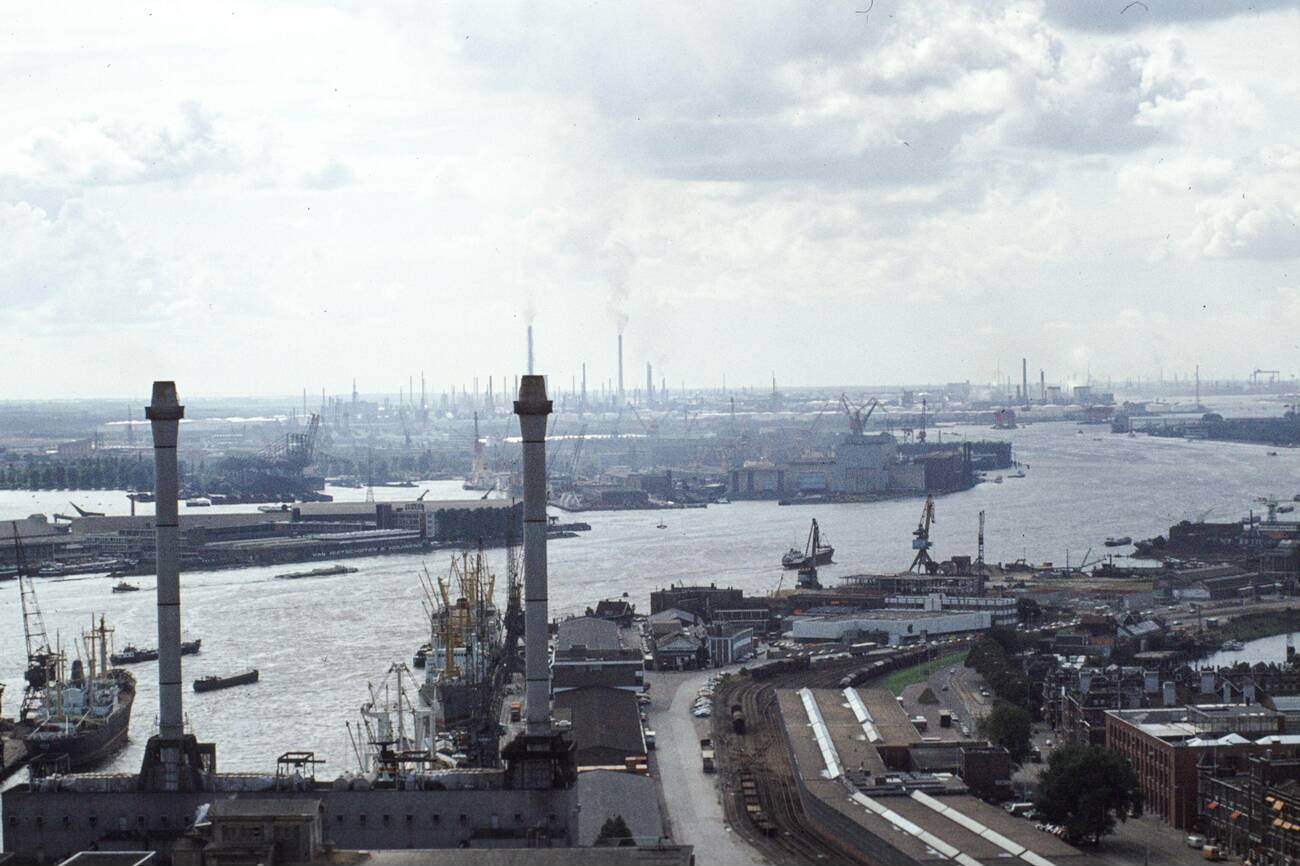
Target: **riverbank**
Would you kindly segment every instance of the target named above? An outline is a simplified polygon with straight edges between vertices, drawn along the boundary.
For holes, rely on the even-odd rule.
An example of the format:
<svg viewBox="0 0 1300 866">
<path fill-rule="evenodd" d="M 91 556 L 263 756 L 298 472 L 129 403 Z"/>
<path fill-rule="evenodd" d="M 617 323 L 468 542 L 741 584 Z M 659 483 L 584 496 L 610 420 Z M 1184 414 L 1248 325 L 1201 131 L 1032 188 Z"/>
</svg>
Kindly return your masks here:
<svg viewBox="0 0 1300 866">
<path fill-rule="evenodd" d="M 1246 642 L 1266 637 L 1300 631 L 1300 608 L 1287 607 L 1283 609 L 1244 614 L 1224 624 L 1216 631 L 1224 640 L 1235 640 Z"/>
</svg>

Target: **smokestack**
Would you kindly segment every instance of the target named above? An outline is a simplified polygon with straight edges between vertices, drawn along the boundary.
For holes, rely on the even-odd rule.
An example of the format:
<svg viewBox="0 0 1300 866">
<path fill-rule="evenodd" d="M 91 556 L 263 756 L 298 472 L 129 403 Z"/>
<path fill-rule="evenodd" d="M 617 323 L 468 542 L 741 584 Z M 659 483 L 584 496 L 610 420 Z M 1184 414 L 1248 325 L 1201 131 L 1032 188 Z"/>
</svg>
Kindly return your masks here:
<svg viewBox="0 0 1300 866">
<path fill-rule="evenodd" d="M 547 736 L 551 733 L 549 660 L 547 656 L 548 634 L 548 604 L 545 440 L 547 419 L 553 408 L 542 376 L 527 375 L 523 379 L 514 408 L 518 416 L 522 438 L 524 497 L 524 552 L 526 719 L 526 731 L 529 736 Z"/>
<path fill-rule="evenodd" d="M 582 385 L 580 405 L 580 411 L 586 412 L 587 406 L 587 382 L 586 365 L 584 361 L 582 364 Z"/>
<path fill-rule="evenodd" d="M 180 644 L 180 603 L 178 529 L 178 469 L 177 448 L 179 421 L 184 415 L 184 408 L 179 404 L 174 381 L 155 381 L 153 385 L 151 405 L 146 408 L 146 416 L 150 422 L 154 443 L 156 481 L 155 492 L 155 516 L 157 589 L 156 593 L 159 655 L 159 738 L 165 741 L 179 741 L 183 735 L 182 692 Z M 173 752 L 169 759 L 179 763 L 179 755 Z"/>
<path fill-rule="evenodd" d="M 1029 400 L 1027 373 L 1027 359 L 1022 358 L 1022 382 L 1021 393 L 1022 399 L 1025 404 L 1028 404 Z"/>
<path fill-rule="evenodd" d="M 623 336 L 621 332 L 618 335 L 618 384 L 617 395 L 619 406 L 625 402 L 624 398 L 625 394 L 624 389 L 623 364 Z"/>
<path fill-rule="evenodd" d="M 527 375 L 534 375 L 534 348 L 533 327 L 531 324 L 527 326 Z"/>
<path fill-rule="evenodd" d="M 646 396 L 647 403 L 654 403 L 654 395 L 652 365 L 647 361 L 646 368 Z"/>
<path fill-rule="evenodd" d="M 1045 376 L 1045 371 L 1040 368 L 1040 402 L 1046 405 Z"/>
</svg>

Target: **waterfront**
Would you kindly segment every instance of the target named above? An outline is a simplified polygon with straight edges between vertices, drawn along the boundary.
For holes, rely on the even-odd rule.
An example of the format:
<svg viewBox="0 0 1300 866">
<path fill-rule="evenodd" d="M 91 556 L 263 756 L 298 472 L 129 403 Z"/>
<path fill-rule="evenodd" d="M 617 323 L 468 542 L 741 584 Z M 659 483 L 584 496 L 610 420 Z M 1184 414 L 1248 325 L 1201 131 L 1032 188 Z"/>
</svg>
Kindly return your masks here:
<svg viewBox="0 0 1300 866">
<path fill-rule="evenodd" d="M 421 557 L 393 556 L 349 560 L 359 573 L 313 580 L 275 581 L 272 576 L 292 566 L 183 574 L 183 623 L 186 636 L 203 638 L 203 654 L 184 659 L 187 717 L 199 737 L 217 742 L 220 766 L 228 770 L 272 771 L 276 755 L 291 749 L 312 749 L 329 762 L 319 772 L 327 777 L 355 767 L 344 722 L 355 718 L 369 681 L 379 681 L 393 661 L 407 661 L 424 635 L 418 579 Z M 1044 424 L 991 434 L 983 428 L 943 428 L 943 436 L 1012 438 L 1018 459 L 1029 464 L 1027 475 L 937 499 L 936 556 L 975 552 L 977 512 L 987 510 L 988 560 L 1078 558 L 1089 548 L 1100 557 L 1106 535 L 1153 536 L 1181 518 L 1236 519 L 1262 494 L 1289 498 L 1300 490 L 1300 467 L 1290 454 L 1271 458 L 1264 447 L 1111 435 L 1104 427 Z M 789 507 L 751 501 L 684 511 L 583 513 L 593 531 L 550 544 L 551 615 L 575 613 L 599 598 L 626 593 L 645 611 L 650 590 L 673 582 L 733 584 L 751 593 L 771 591 L 781 578 L 780 554 L 792 544 L 802 545 L 810 519 L 816 516 L 836 548 L 836 563 L 822 570 L 823 578 L 862 571 L 906 568 L 921 501 L 913 498 L 885 502 Z M 152 592 L 112 595 L 107 577 L 37 580 L 47 628 L 62 635 L 65 646 L 101 610 L 116 629 L 117 644 L 157 645 Z M 0 583 L 0 674 L 8 686 L 5 711 L 17 710 L 24 651 L 16 582 Z M 147 664 L 133 667 L 140 682 L 130 745 L 105 770 L 134 772 L 156 716 L 156 668 Z M 0 492 L 0 514 L 22 517 L 34 510 L 64 510 L 73 493 Z M 189 690 L 189 681 L 204 674 L 232 672 L 259 667 L 261 683 L 199 697 Z M 127 505 L 123 494 L 100 491 L 75 495 L 80 506 L 123 513 Z M 471 497 L 454 482 L 430 483 L 430 498 Z M 422 488 L 376 488 L 377 498 L 414 498 Z M 446 569 L 446 552 L 422 560 L 435 574 Z M 490 560 L 504 586 L 503 551 L 491 551 Z M 364 489 L 330 490 L 341 498 L 364 498 Z M 154 588 L 151 576 L 136 581 L 145 591 Z M 661 514 L 668 528 L 655 529 Z"/>
</svg>

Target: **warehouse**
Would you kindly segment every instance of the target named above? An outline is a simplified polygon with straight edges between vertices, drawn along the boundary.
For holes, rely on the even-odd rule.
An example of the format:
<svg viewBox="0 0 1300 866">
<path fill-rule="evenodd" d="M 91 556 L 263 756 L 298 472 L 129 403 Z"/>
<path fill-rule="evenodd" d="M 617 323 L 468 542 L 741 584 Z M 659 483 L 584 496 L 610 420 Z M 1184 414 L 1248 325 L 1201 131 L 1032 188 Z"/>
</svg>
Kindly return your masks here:
<svg viewBox="0 0 1300 866">
<path fill-rule="evenodd" d="M 872 610 L 851 614 L 798 618 L 794 620 L 790 634 L 795 641 L 860 641 L 874 635 L 884 635 L 889 645 L 903 645 L 928 641 L 954 634 L 964 634 L 988 630 L 992 626 L 993 616 L 989 611 L 941 612 L 901 610 Z"/>
</svg>

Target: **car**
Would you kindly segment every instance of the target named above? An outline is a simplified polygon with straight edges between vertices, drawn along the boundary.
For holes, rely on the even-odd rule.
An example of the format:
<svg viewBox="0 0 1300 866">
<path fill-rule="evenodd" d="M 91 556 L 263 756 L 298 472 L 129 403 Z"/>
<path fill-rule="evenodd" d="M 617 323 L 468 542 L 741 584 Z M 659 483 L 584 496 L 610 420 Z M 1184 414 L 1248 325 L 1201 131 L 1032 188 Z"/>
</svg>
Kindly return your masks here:
<svg viewBox="0 0 1300 866">
<path fill-rule="evenodd" d="M 701 707 L 693 710 L 692 714 L 699 718 L 707 718 L 711 716 L 711 710 L 707 707 Z"/>
<path fill-rule="evenodd" d="M 1185 841 L 1188 847 L 1196 849 L 1202 849 L 1206 843 L 1206 839 L 1203 835 L 1197 834 L 1190 834 L 1186 836 Z"/>
</svg>

